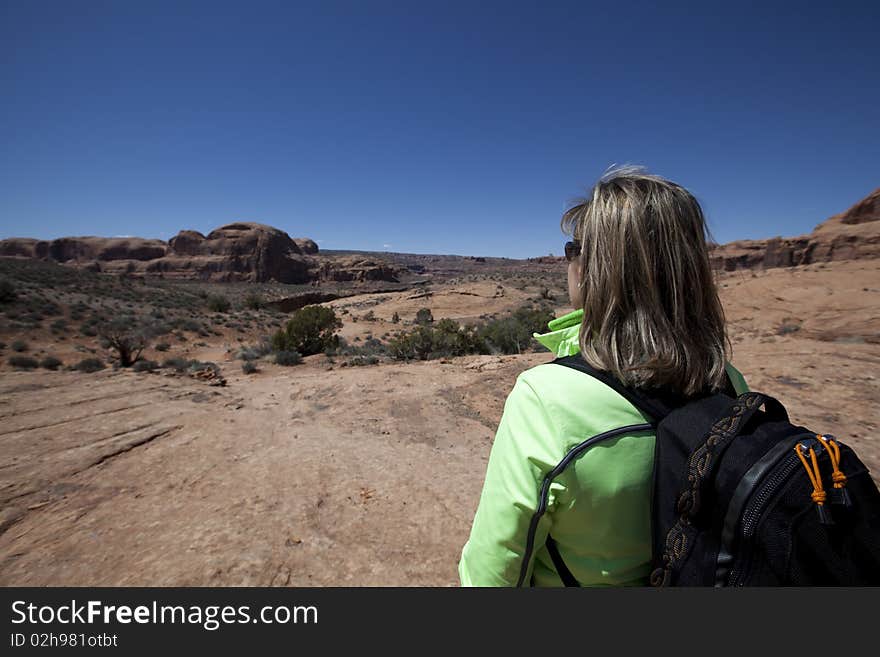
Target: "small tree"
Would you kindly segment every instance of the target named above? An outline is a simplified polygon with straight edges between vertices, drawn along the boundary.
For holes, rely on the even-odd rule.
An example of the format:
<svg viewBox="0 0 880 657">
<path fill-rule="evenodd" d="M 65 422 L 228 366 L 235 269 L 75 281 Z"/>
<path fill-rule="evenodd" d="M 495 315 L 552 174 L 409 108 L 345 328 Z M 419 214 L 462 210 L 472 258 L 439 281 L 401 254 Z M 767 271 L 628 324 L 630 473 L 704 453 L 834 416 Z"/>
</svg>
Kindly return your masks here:
<svg viewBox="0 0 880 657">
<path fill-rule="evenodd" d="M 415 319 L 416 323 L 424 326 L 429 324 L 433 322 L 434 320 L 431 310 L 428 308 L 422 308 L 417 311 Z"/>
<path fill-rule="evenodd" d="M 328 307 L 314 305 L 298 310 L 282 329 L 275 333 L 272 339 L 272 346 L 275 351 L 295 351 L 304 356 L 322 353 L 328 348 L 334 348 L 338 343 L 338 337 L 334 333 L 336 329 L 341 328 L 342 322 L 337 318 L 333 309 Z"/>
<path fill-rule="evenodd" d="M 149 325 L 138 326 L 138 319 L 132 316 L 122 316 L 104 323 L 98 328 L 97 332 L 104 347 L 116 352 L 121 367 L 129 367 L 139 360 L 143 351 L 148 345 L 149 340 L 152 336 L 152 331 Z"/>
</svg>

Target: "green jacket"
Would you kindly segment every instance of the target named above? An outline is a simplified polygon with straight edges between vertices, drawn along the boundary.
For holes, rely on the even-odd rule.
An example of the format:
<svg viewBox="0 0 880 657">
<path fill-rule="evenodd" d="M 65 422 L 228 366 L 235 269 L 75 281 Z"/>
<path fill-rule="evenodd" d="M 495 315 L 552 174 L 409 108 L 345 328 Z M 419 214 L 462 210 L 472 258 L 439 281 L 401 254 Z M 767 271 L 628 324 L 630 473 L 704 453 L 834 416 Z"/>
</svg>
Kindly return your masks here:
<svg viewBox="0 0 880 657">
<path fill-rule="evenodd" d="M 522 371 L 507 399 L 488 462 L 484 485 L 469 537 L 462 550 L 459 573 L 462 586 L 562 586 L 544 543 L 551 532 L 562 558 L 582 586 L 646 584 L 650 569 L 650 494 L 655 434 L 646 432 L 620 435 L 592 446 L 568 463 L 551 481 L 544 500 L 541 488 L 547 474 L 561 463 L 569 451 L 590 436 L 628 425 L 645 423 L 646 419 L 631 403 L 603 383 L 576 370 L 547 363 Z M 559 357 L 579 353 L 578 335 L 583 313 L 580 309 L 549 322 L 550 332 L 533 336 Z M 748 390 L 741 373 L 728 363 L 727 370 L 738 393 Z"/>
</svg>

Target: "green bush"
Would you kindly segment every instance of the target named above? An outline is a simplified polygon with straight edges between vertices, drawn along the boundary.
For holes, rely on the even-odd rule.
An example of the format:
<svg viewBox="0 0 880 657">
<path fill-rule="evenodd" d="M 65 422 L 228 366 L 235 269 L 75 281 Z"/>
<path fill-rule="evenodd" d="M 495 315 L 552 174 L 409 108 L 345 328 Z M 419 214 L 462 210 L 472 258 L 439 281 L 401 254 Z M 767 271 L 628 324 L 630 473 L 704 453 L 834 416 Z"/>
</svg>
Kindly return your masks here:
<svg viewBox="0 0 880 657">
<path fill-rule="evenodd" d="M 92 373 L 105 369 L 105 364 L 101 359 L 95 358 L 87 358 L 82 360 L 72 367 L 73 369 L 81 372 Z"/>
<path fill-rule="evenodd" d="M 22 340 L 14 340 L 10 346 L 12 350 L 17 352 L 21 352 L 28 351 L 29 347 L 28 343 Z"/>
<path fill-rule="evenodd" d="M 40 367 L 50 370 L 56 370 L 63 365 L 61 360 L 55 357 L 51 356 L 46 356 L 40 363 Z"/>
<path fill-rule="evenodd" d="M 392 323 L 396 323 L 395 324 L 399 323 L 400 319 L 400 318 L 399 314 L 395 311 L 392 316 L 391 319 Z"/>
<path fill-rule="evenodd" d="M 315 305 L 306 307 L 296 312 L 283 328 L 274 334 L 272 341 L 272 346 L 276 352 L 289 351 L 295 351 L 304 356 L 320 353 L 329 347 L 337 346 L 339 337 L 334 334 L 335 330 L 341 327 L 342 323 L 336 316 L 332 308 Z"/>
<path fill-rule="evenodd" d="M 235 357 L 245 361 L 253 361 L 259 359 L 273 351 L 272 346 L 271 339 L 265 336 L 257 343 L 253 345 L 242 345 Z"/>
<path fill-rule="evenodd" d="M 302 357 L 300 353 L 296 351 L 283 350 L 276 353 L 275 356 L 275 363 L 284 366 L 292 366 L 300 364 L 302 361 Z"/>
<path fill-rule="evenodd" d="M 407 333 L 396 336 L 389 341 L 387 349 L 392 358 L 400 360 L 424 360 L 445 357 L 452 357 L 475 353 L 482 353 L 486 351 L 486 345 L 473 327 L 463 326 L 450 319 L 443 319 L 432 326 L 420 326 Z"/>
<path fill-rule="evenodd" d="M 491 351 L 499 351 L 506 354 L 516 354 L 524 352 L 532 345 L 533 333 L 546 331 L 548 322 L 553 319 L 553 313 L 548 308 L 526 306 L 516 310 L 512 315 L 502 318 L 490 320 L 479 329 L 479 337 L 486 342 Z"/>
<path fill-rule="evenodd" d="M 242 370 L 244 374 L 252 374 L 258 371 L 256 364 L 251 361 L 245 361 L 242 365 Z"/>
<path fill-rule="evenodd" d="M 140 360 L 131 367 L 134 372 L 150 372 L 154 371 L 159 368 L 159 364 L 157 362 L 150 360 Z"/>
<path fill-rule="evenodd" d="M 0 304 L 10 303 L 16 299 L 17 295 L 14 284 L 7 278 L 0 278 Z"/>
<path fill-rule="evenodd" d="M 262 297 L 256 294 L 250 294 L 245 297 L 244 302 L 244 307 L 254 310 L 259 310 L 265 307 L 266 303 Z"/>
<path fill-rule="evenodd" d="M 170 347 L 169 343 L 165 342 L 161 342 L 157 344 L 156 343 L 155 348 L 156 350 L 162 352 L 168 351 Z"/>
<path fill-rule="evenodd" d="M 432 313 L 429 308 L 421 308 L 416 312 L 415 322 L 420 325 L 428 325 L 434 321 Z"/>
<path fill-rule="evenodd" d="M 27 370 L 38 368 L 38 361 L 32 357 L 24 356 L 11 356 L 8 361 L 10 365 L 16 369 Z"/>
<path fill-rule="evenodd" d="M 229 299 L 221 295 L 212 295 L 207 298 L 207 305 L 208 309 L 214 312 L 226 313 L 230 310 L 231 306 Z"/>
</svg>

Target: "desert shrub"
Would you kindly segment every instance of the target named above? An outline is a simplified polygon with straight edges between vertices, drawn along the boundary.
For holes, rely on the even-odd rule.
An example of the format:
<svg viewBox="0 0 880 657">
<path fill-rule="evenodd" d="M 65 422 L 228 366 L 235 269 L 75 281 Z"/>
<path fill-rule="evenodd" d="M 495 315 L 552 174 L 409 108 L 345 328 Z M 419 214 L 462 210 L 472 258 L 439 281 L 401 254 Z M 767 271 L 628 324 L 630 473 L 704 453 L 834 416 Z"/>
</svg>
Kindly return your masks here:
<svg viewBox="0 0 880 657">
<path fill-rule="evenodd" d="M 392 358 L 403 360 L 424 360 L 445 357 L 451 357 L 484 352 L 486 345 L 473 327 L 463 326 L 450 319 L 443 319 L 432 326 L 420 326 L 408 332 L 396 336 L 389 341 L 387 351 Z"/>
<path fill-rule="evenodd" d="M 342 364 L 342 366 L 366 366 L 378 364 L 380 359 L 375 356 L 354 356 L 346 360 Z"/>
<path fill-rule="evenodd" d="M 10 346 L 12 350 L 17 352 L 21 352 L 28 351 L 29 347 L 28 343 L 22 340 L 18 339 L 13 341 Z"/>
<path fill-rule="evenodd" d="M 204 362 L 196 360 L 189 361 L 188 371 L 191 373 L 197 373 L 203 371 L 212 371 L 216 374 L 220 374 L 220 368 L 216 363 L 210 362 Z"/>
<path fill-rule="evenodd" d="M 260 296 L 256 294 L 250 294 L 245 297 L 244 302 L 244 307 L 253 310 L 259 310 L 265 307 L 265 303 L 264 299 Z"/>
<path fill-rule="evenodd" d="M 40 361 L 40 367 L 45 369 L 52 370 L 57 370 L 63 364 L 61 360 L 55 357 L 51 356 L 47 356 Z"/>
<path fill-rule="evenodd" d="M 150 360 L 140 360 L 131 367 L 134 372 L 150 372 L 154 371 L 159 368 L 159 364 L 157 362 Z"/>
<path fill-rule="evenodd" d="M 369 310 L 368 312 L 364 314 L 362 320 L 370 322 L 375 321 L 375 315 L 373 310 Z"/>
<path fill-rule="evenodd" d="M 294 350 L 283 350 L 277 352 L 275 355 L 275 363 L 284 366 L 293 366 L 302 363 L 302 357 L 300 353 Z"/>
<path fill-rule="evenodd" d="M 163 363 L 163 367 L 175 370 L 177 372 L 183 372 L 189 368 L 191 361 L 187 359 L 178 357 L 167 358 Z"/>
<path fill-rule="evenodd" d="M 491 350 L 507 354 L 518 354 L 526 350 L 532 342 L 533 333 L 546 331 L 547 323 L 553 319 L 553 312 L 547 308 L 526 306 L 518 309 L 511 316 L 489 320 L 479 330 L 479 335 L 487 344 Z"/>
<path fill-rule="evenodd" d="M 245 374 L 252 374 L 258 371 L 256 364 L 251 361 L 245 361 L 242 365 L 242 372 Z"/>
<path fill-rule="evenodd" d="M 306 307 L 297 311 L 282 329 L 275 333 L 272 339 L 272 345 L 275 351 L 295 351 L 304 356 L 320 353 L 327 348 L 338 344 L 338 336 L 334 335 L 335 330 L 341 327 L 342 323 L 336 316 L 332 308 L 316 305 Z"/>
<path fill-rule="evenodd" d="M 230 310 L 231 306 L 229 299 L 221 295 L 212 295 L 207 298 L 206 303 L 208 309 L 214 312 L 226 313 Z"/>
<path fill-rule="evenodd" d="M 434 341 L 432 328 L 425 326 L 419 326 L 413 330 L 396 337 L 389 341 L 388 346 L 389 355 L 394 359 L 403 360 L 426 360 L 432 357 Z"/>
<path fill-rule="evenodd" d="M 166 342 L 161 342 L 157 344 L 156 343 L 155 348 L 156 350 L 162 352 L 168 351 L 170 347 L 170 344 Z"/>
<path fill-rule="evenodd" d="M 105 364 L 100 358 L 85 358 L 74 365 L 72 369 L 82 372 L 89 373 L 93 373 L 105 369 Z"/>
<path fill-rule="evenodd" d="M 176 329 L 193 332 L 200 333 L 204 331 L 203 325 L 199 322 L 190 318 L 177 318 L 173 324 Z"/>
<path fill-rule="evenodd" d="M 5 342 L 0 342 L 0 350 L 2 350 L 6 348 L 6 346 L 7 346 Z"/>
<path fill-rule="evenodd" d="M 395 324 L 399 323 L 400 319 L 400 318 L 399 314 L 395 311 L 392 316 L 391 319 L 392 323 L 396 323 Z"/>
<path fill-rule="evenodd" d="M 8 363 L 16 369 L 28 370 L 37 368 L 39 364 L 37 360 L 31 357 L 17 355 L 9 358 Z"/>
<path fill-rule="evenodd" d="M 17 297 L 17 293 L 14 284 L 7 278 L 0 278 L 0 304 L 5 304 L 14 301 Z"/>
<path fill-rule="evenodd" d="M 34 313 L 40 315 L 41 317 L 49 317 L 61 315 L 62 313 L 61 307 L 53 301 L 42 298 L 36 298 L 31 305 L 30 308 Z"/>
<path fill-rule="evenodd" d="M 417 311 L 415 318 L 415 322 L 420 325 L 426 325 L 431 323 L 434 321 L 432 313 L 429 308 L 422 308 Z"/>
<path fill-rule="evenodd" d="M 67 331 L 67 321 L 64 319 L 59 319 L 50 324 L 50 329 L 53 333 L 56 332 Z"/>
</svg>

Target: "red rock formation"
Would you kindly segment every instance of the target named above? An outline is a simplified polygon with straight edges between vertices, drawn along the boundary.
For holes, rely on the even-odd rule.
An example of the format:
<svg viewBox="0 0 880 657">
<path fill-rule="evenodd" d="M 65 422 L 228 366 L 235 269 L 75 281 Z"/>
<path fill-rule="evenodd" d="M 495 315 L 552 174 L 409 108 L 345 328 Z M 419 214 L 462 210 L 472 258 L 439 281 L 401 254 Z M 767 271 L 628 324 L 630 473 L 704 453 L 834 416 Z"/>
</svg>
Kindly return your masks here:
<svg viewBox="0 0 880 657">
<path fill-rule="evenodd" d="M 159 240 L 132 238 L 67 237 L 49 242 L 26 238 L 16 238 L 0 241 L 0 256 L 42 258 L 113 274 L 150 274 L 173 278 L 265 282 L 273 280 L 282 283 L 300 284 L 319 280 L 350 281 L 396 281 L 399 269 L 387 263 L 361 258 L 334 258 L 327 260 L 317 257 L 318 248 L 314 241 L 305 238 L 294 240 L 284 231 L 259 223 L 238 222 L 222 226 L 206 236 L 197 231 L 183 230 L 166 243 Z"/>
<path fill-rule="evenodd" d="M 295 238 L 293 240 L 300 249 L 302 253 L 312 255 L 317 254 L 319 251 L 318 245 L 312 240 L 307 238 Z"/>
<path fill-rule="evenodd" d="M 844 212 L 833 216 L 815 228 L 813 232 L 826 232 L 837 229 L 842 225 L 857 225 L 880 221 L 880 187 L 866 197 Z"/>
<path fill-rule="evenodd" d="M 741 269 L 782 267 L 840 260 L 880 257 L 880 188 L 864 199 L 845 212 L 831 217 L 817 227 L 810 234 L 788 238 L 776 237 L 766 240 L 741 240 L 714 247 L 710 253 L 714 268 L 730 271 Z"/>
</svg>

